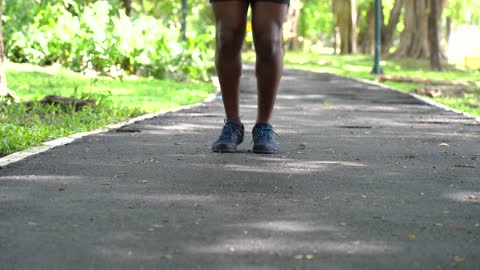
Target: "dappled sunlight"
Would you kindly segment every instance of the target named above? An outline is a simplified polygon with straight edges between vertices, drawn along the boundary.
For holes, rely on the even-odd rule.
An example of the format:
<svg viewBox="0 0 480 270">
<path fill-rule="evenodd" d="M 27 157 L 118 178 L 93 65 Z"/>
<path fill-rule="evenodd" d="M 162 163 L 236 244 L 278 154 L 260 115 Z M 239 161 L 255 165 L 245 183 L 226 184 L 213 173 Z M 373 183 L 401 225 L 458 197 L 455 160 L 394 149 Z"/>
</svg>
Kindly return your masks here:
<svg viewBox="0 0 480 270">
<path fill-rule="evenodd" d="M 318 95 L 314 94 L 308 95 L 288 95 L 284 94 L 286 95 L 281 95 L 276 99 L 281 100 L 303 100 L 301 99 L 310 100 L 322 100 L 327 96 L 325 95 Z"/>
<path fill-rule="evenodd" d="M 0 189 L 0 203 L 13 202 L 25 199 L 26 195 L 25 193 L 20 191 L 8 190 Z"/>
<path fill-rule="evenodd" d="M 26 182 L 31 183 L 35 182 L 44 183 L 54 184 L 63 183 L 78 183 L 86 180 L 86 176 L 76 176 L 54 175 L 15 175 L 13 176 L 0 176 L 0 183 L 9 181 L 14 182 Z M 88 179 L 91 180 L 95 177 L 89 176 Z"/>
<path fill-rule="evenodd" d="M 215 125 L 203 125 L 199 124 L 183 123 L 179 123 L 174 125 L 156 126 L 147 126 L 149 129 L 154 130 L 166 130 L 185 131 L 193 131 L 197 132 L 200 129 L 213 129 L 218 127 Z"/>
<path fill-rule="evenodd" d="M 308 174 L 325 171 L 338 167 L 342 167 L 360 168 L 367 167 L 367 165 L 358 162 L 340 161 L 310 161 L 304 160 L 282 159 L 276 159 L 276 162 L 267 161 L 262 163 L 250 164 L 246 164 L 248 162 L 243 162 L 244 164 L 226 164 L 222 166 L 219 166 L 215 164 L 192 164 L 193 166 L 206 167 L 214 169 L 247 172 L 265 173 L 288 174 Z"/>
<path fill-rule="evenodd" d="M 290 221 L 286 220 L 279 220 L 277 221 L 259 222 L 245 223 L 232 225 L 230 226 L 241 228 L 256 229 L 268 231 L 281 232 L 295 233 L 316 232 L 326 231 L 329 232 L 333 232 L 339 230 L 333 226 L 316 224 L 315 222 Z"/>
<path fill-rule="evenodd" d="M 370 69 L 364 66 L 349 65 L 345 65 L 343 66 L 345 70 L 355 72 L 369 72 L 370 70 Z"/>
<path fill-rule="evenodd" d="M 213 195 L 204 195 L 182 194 L 165 194 L 161 193 L 151 194 L 146 194 L 124 193 L 116 193 L 112 196 L 116 199 L 134 201 L 142 201 L 155 204 L 164 203 L 177 203 L 182 202 L 191 203 L 193 207 L 194 203 L 204 203 L 206 202 L 213 203 L 220 199 Z"/>
<path fill-rule="evenodd" d="M 211 245 L 194 246 L 186 248 L 191 252 L 195 254 L 227 254 L 233 252 L 243 254 L 275 253 L 284 254 L 296 254 L 304 252 L 316 254 L 347 255 L 355 254 L 360 255 L 377 255 L 390 253 L 400 251 L 400 247 L 391 245 L 381 242 L 365 242 L 361 241 L 345 242 L 340 241 L 302 240 L 298 240 L 287 238 L 275 237 L 277 238 L 237 238 L 229 239 L 219 243 Z"/>
<path fill-rule="evenodd" d="M 458 191 L 454 192 L 451 192 L 444 195 L 444 196 L 450 200 L 457 202 L 470 203 L 480 203 L 480 192 L 476 191 Z"/>
</svg>

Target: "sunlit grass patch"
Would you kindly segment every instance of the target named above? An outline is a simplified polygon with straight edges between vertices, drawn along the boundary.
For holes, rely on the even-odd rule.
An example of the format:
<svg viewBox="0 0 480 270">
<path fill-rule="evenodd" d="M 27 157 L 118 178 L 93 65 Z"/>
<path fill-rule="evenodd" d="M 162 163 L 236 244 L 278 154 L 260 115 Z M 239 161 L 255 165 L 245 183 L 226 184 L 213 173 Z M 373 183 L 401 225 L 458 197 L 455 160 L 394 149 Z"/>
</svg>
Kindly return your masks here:
<svg viewBox="0 0 480 270">
<path fill-rule="evenodd" d="M 0 105 L 0 156 L 10 154 L 42 143 L 46 141 L 80 132 L 87 131 L 142 114 L 168 110 L 183 105 L 192 104 L 203 100 L 210 94 L 216 91 L 212 83 L 196 82 L 180 82 L 142 78 L 129 78 L 122 80 L 105 77 L 90 78 L 78 73 L 58 68 L 44 68 L 28 65 L 22 65 L 7 63 L 7 78 L 9 87 L 21 98 L 19 102 L 8 105 L 4 103 Z M 26 101 L 38 101 L 48 95 L 55 95 L 85 99 L 91 98 L 96 101 L 97 108 L 85 107 L 77 111 L 73 108 L 49 105 L 43 105 L 33 102 L 32 106 L 27 106 Z"/>
</svg>

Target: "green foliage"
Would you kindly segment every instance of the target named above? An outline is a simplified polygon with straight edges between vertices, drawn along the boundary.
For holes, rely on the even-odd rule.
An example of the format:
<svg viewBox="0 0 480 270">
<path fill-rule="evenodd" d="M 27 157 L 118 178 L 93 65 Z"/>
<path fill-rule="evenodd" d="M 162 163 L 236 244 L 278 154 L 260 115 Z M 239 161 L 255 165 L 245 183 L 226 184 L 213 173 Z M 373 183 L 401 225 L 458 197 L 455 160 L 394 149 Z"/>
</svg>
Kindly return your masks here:
<svg viewBox="0 0 480 270">
<path fill-rule="evenodd" d="M 453 23 L 457 25 L 464 24 L 469 24 L 480 25 L 480 1 L 476 0 L 448 0 L 443 16 L 445 17 L 447 16 L 451 17 Z"/>
<path fill-rule="evenodd" d="M 93 70 L 104 74 L 121 75 L 124 71 L 128 74 L 137 74 L 159 78 L 169 77 L 179 79 L 186 79 L 190 78 L 208 80 L 212 65 L 212 52 L 211 47 L 214 41 L 214 35 L 211 28 L 201 34 L 191 33 L 185 42 L 180 41 L 179 26 L 174 24 L 166 24 L 163 20 L 141 14 L 134 17 L 127 17 L 123 10 L 116 8 L 106 1 L 96 1 L 86 5 L 78 5 L 74 0 L 64 0 L 59 3 L 46 1 L 36 2 L 32 0 L 15 1 L 7 0 L 5 26 L 6 54 L 11 61 L 44 65 L 57 63 L 76 71 L 82 71 Z M 28 10 L 26 3 L 34 7 Z M 17 22 L 23 22 L 21 26 Z"/>
<path fill-rule="evenodd" d="M 299 35 L 305 38 L 315 41 L 322 37 L 326 36 L 330 37 L 333 32 L 335 23 L 334 17 L 332 13 L 331 1 L 325 1 L 307 0 L 302 2 L 303 4 L 301 11 L 299 26 Z"/>
</svg>

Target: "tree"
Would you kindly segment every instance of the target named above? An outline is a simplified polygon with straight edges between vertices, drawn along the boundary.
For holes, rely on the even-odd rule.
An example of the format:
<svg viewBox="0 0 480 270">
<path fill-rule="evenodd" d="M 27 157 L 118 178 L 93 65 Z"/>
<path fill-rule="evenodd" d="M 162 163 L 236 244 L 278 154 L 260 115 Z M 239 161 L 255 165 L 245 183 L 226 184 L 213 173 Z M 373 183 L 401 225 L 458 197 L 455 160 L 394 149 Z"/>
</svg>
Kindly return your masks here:
<svg viewBox="0 0 480 270">
<path fill-rule="evenodd" d="M 336 25 L 339 27 L 341 43 L 340 48 L 341 54 L 351 54 L 357 52 L 357 33 L 356 29 L 357 23 L 357 0 L 332 0 L 332 8 L 336 18 Z"/>
<path fill-rule="evenodd" d="M 404 2 L 404 0 L 395 0 L 395 2 L 393 8 L 391 9 L 388 24 L 383 26 L 382 33 L 382 52 L 384 53 L 388 53 L 389 49 L 392 47 L 394 35 L 396 31 L 397 26 L 399 22 L 402 9 Z"/>
<path fill-rule="evenodd" d="M 358 45 L 360 53 L 368 54 L 372 54 L 374 50 L 374 26 L 375 20 L 374 22 L 375 17 L 374 10 L 374 2 L 370 2 L 372 3 L 368 3 L 368 9 L 367 13 L 362 17 L 366 17 L 360 19 L 361 25 L 359 34 L 358 39 Z"/>
<path fill-rule="evenodd" d="M 400 35 L 400 44 L 394 55 L 397 57 L 408 57 L 415 58 L 430 57 L 429 30 L 430 25 L 428 20 L 432 3 L 438 4 L 438 17 L 440 17 L 447 0 L 405 0 L 405 14 L 404 21 L 405 29 Z"/>
<path fill-rule="evenodd" d="M 441 59 L 441 54 L 439 34 L 440 9 L 439 2 L 435 0 L 430 2 L 430 9 L 428 21 L 428 32 L 430 55 L 430 62 L 432 70 L 438 70 L 438 71 L 442 70 Z"/>
<path fill-rule="evenodd" d="M 128 17 L 129 16 L 131 15 L 132 7 L 132 0 L 122 0 L 124 8 L 125 8 L 125 13 Z"/>
<path fill-rule="evenodd" d="M 6 76 L 5 74 L 3 65 L 4 61 L 4 52 L 3 37 L 3 33 L 2 29 L 3 29 L 2 12 L 3 8 L 2 7 L 2 1 L 0 1 L 0 97 L 3 97 L 9 95 L 9 91 L 7 87 L 7 83 Z"/>
<path fill-rule="evenodd" d="M 405 14 L 404 21 L 405 29 L 400 35 L 400 43 L 399 47 L 395 53 L 395 56 L 400 57 L 409 57 L 416 58 L 427 57 L 429 54 L 428 39 L 427 41 L 428 25 L 427 20 L 428 16 L 427 9 L 427 0 L 405 0 Z"/>
<path fill-rule="evenodd" d="M 287 42 L 283 45 L 287 49 L 299 49 L 300 46 L 298 38 L 299 22 L 301 12 L 302 3 L 298 0 L 291 0 L 290 6 L 286 17 L 286 21 L 284 26 L 286 34 Z"/>
</svg>

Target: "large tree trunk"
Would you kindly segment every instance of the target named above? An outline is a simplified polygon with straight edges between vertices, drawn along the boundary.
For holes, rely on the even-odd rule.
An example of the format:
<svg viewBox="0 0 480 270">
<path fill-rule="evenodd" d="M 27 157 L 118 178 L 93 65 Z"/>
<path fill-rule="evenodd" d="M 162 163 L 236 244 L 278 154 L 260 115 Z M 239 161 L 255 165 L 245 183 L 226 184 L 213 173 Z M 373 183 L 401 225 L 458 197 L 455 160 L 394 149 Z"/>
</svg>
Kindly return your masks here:
<svg viewBox="0 0 480 270">
<path fill-rule="evenodd" d="M 430 59 L 431 69 L 434 70 L 438 70 L 438 71 L 442 70 L 441 59 L 441 53 L 440 44 L 439 31 L 440 11 L 440 7 L 438 1 L 432 0 L 430 3 L 430 12 L 428 20 L 428 35 L 429 39 Z"/>
<path fill-rule="evenodd" d="M 341 43 L 340 48 L 341 54 L 349 54 L 357 52 L 357 34 L 356 30 L 357 20 L 357 0 L 332 0 L 332 5 L 333 9 L 336 19 L 336 25 L 339 26 Z"/>
<path fill-rule="evenodd" d="M 438 17 L 440 17 L 446 4 L 446 0 L 405 0 L 405 16 L 404 21 L 405 27 L 404 31 L 400 34 L 400 44 L 398 50 L 393 54 L 397 57 L 426 58 L 430 56 L 429 29 L 429 17 L 432 1 L 434 1 L 437 6 Z"/>
<path fill-rule="evenodd" d="M 429 56 L 429 48 L 427 36 L 428 32 L 428 2 L 431 0 L 405 0 L 405 16 L 404 21 L 405 27 L 404 31 L 400 35 L 400 43 L 399 47 L 395 53 L 395 57 L 405 57 L 420 58 Z"/>
<path fill-rule="evenodd" d="M 382 41 L 382 52 L 384 53 L 388 53 L 393 44 L 393 39 L 395 31 L 396 33 L 396 28 L 400 19 L 400 17 L 402 9 L 404 2 L 404 0 L 396 0 L 393 8 L 390 12 L 390 15 L 388 24 L 384 27 L 383 26 Z"/>
<path fill-rule="evenodd" d="M 0 0 L 0 97 L 3 97 L 9 95 L 9 91 L 7 87 L 7 82 L 3 64 L 4 62 L 4 55 L 3 36 L 3 23 L 1 19 L 2 17 L 2 12 L 3 10 L 2 5 L 2 1 Z"/>
</svg>

